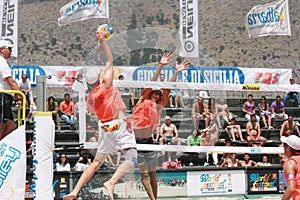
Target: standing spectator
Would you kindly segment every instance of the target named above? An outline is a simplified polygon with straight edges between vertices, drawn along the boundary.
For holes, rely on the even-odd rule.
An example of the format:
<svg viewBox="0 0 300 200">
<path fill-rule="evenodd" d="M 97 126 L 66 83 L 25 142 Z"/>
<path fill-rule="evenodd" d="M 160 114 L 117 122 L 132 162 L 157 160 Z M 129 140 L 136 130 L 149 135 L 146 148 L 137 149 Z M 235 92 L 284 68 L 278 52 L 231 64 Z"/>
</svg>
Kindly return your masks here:
<svg viewBox="0 0 300 200">
<path fill-rule="evenodd" d="M 70 171 L 70 163 L 68 161 L 66 154 L 61 154 L 60 156 L 59 154 L 58 161 L 55 165 L 56 165 L 56 171 Z"/>
<path fill-rule="evenodd" d="M 293 116 L 289 115 L 287 120 L 282 124 L 280 132 L 280 136 L 286 136 L 293 135 L 294 133 L 294 129 L 299 137 L 300 136 L 300 132 L 298 126 L 297 126 L 295 121 L 293 120 Z"/>
<path fill-rule="evenodd" d="M 245 166 L 255 166 L 256 164 L 256 162 L 250 159 L 250 157 L 248 153 L 245 153 L 243 158 L 245 159 L 243 160 L 238 161 L 240 162 L 240 165 L 244 167 Z"/>
<path fill-rule="evenodd" d="M 252 146 L 256 145 L 263 146 L 265 143 L 265 138 L 261 136 L 261 131 L 260 126 L 258 122 L 256 122 L 256 115 L 254 114 L 252 114 L 250 118 L 250 123 L 249 121 L 246 125 L 247 136 L 248 146 Z"/>
<path fill-rule="evenodd" d="M 262 162 L 259 162 L 255 165 L 258 166 L 271 166 L 272 165 L 268 160 L 268 158 L 265 154 L 262 158 Z"/>
<path fill-rule="evenodd" d="M 299 183 L 300 181 L 300 138 L 294 135 L 292 135 L 288 137 L 281 137 L 281 141 L 283 142 L 284 148 L 284 153 L 288 158 L 288 160 L 284 162 L 283 169 L 285 178 L 287 182 L 287 187 L 284 194 L 282 198 L 282 200 L 288 200 L 292 198 L 294 200 L 299 199 L 300 193 L 300 189 L 299 191 L 300 185 Z"/>
<path fill-rule="evenodd" d="M 224 97 L 221 97 L 219 101 L 219 104 L 216 105 L 217 116 L 216 116 L 219 128 L 222 128 L 221 121 L 222 118 L 224 120 L 224 124 L 229 124 L 229 120 L 232 118 L 232 114 L 233 113 L 229 112 L 229 108 L 227 104 L 225 104 L 225 100 Z"/>
<path fill-rule="evenodd" d="M 206 127 L 207 127 L 210 122 L 210 120 L 214 120 L 216 117 L 216 106 L 214 98 L 209 98 L 208 105 L 207 107 L 206 116 L 209 120 L 206 120 L 206 124 L 207 122 Z"/>
<path fill-rule="evenodd" d="M 245 117 L 248 122 L 250 121 L 250 116 L 254 114 L 256 117 L 256 121 L 259 122 L 259 117 L 255 115 L 255 104 L 253 100 L 253 96 L 252 94 L 248 94 L 248 99 L 243 105 L 243 112 L 245 113 Z"/>
<path fill-rule="evenodd" d="M 0 39 L 0 90 L 20 90 L 20 89 L 16 81 L 12 78 L 11 71 L 11 70 L 7 62 L 7 61 L 11 56 L 13 45 L 10 41 L 2 39 L 1 41 Z M 1 140 L 15 129 L 15 124 L 13 120 L 12 107 L 12 103 L 13 99 L 17 100 L 21 100 L 21 99 L 20 95 L 16 94 L 15 94 L 13 98 L 12 94 L 4 93 L 0 93 L 0 140 Z"/>
<path fill-rule="evenodd" d="M 134 106 L 134 94 L 132 90 L 130 89 L 132 88 L 124 87 L 118 87 L 118 89 L 120 92 L 122 96 L 122 98 L 125 103 L 128 109 L 129 107 L 130 109 L 130 105 L 132 109 Z M 118 76 L 118 80 L 124 80 L 124 74 L 123 76 L 122 74 Z"/>
<path fill-rule="evenodd" d="M 264 128 L 269 129 L 267 128 L 271 126 L 271 111 L 268 109 L 270 109 L 265 96 L 261 96 L 261 101 L 258 105 L 259 113 L 262 120 L 264 124 Z"/>
<path fill-rule="evenodd" d="M 271 105 L 271 127 L 270 125 L 269 129 L 274 129 L 273 127 L 275 117 L 277 119 L 281 119 L 285 120 L 289 117 L 287 116 L 289 115 L 285 114 L 284 104 L 281 101 L 281 97 L 279 95 L 276 97 L 276 101 L 274 101 Z"/>
<path fill-rule="evenodd" d="M 60 111 L 62 115 L 61 116 L 61 120 L 62 120 L 69 124 L 73 129 L 74 127 L 74 114 L 75 108 L 74 104 L 70 99 L 70 94 L 66 93 L 64 96 L 64 102 L 63 100 L 60 104 Z"/>
<path fill-rule="evenodd" d="M 30 97 L 32 89 L 31 87 L 31 83 L 28 81 L 27 76 L 26 74 L 22 74 L 21 79 L 22 80 L 18 82 L 19 87 L 21 91 L 25 94 L 27 103 L 27 107 L 28 105 L 29 107 L 32 102 L 30 101 Z"/>
<path fill-rule="evenodd" d="M 78 99 L 79 91 L 82 90 L 85 92 L 88 90 L 87 84 L 85 79 L 83 77 L 82 73 L 79 73 L 76 78 L 72 86 L 72 92 L 74 92 L 74 95 L 73 95 L 75 99 L 77 97 Z"/>
<path fill-rule="evenodd" d="M 202 138 L 198 131 L 195 129 L 193 129 L 192 132 L 192 134 L 187 137 L 187 145 L 190 146 L 201 146 L 202 142 Z M 192 152 L 188 153 L 189 159 L 189 166 L 193 166 L 194 165 L 193 163 L 193 159 L 194 155 L 199 155 L 199 153 L 190 153 Z"/>
<path fill-rule="evenodd" d="M 294 91 L 287 91 L 286 94 L 283 99 L 283 104 L 286 106 L 288 100 L 292 98 L 297 102 L 299 108 L 300 106 L 300 100 L 298 94 L 298 92 Z M 288 80 L 290 81 L 290 85 L 298 85 L 295 82 L 294 78 L 292 77 Z"/>
<path fill-rule="evenodd" d="M 242 132 L 240 126 L 241 125 L 236 124 L 236 120 L 235 118 L 231 118 L 231 119 L 229 123 L 225 129 L 225 130 L 229 136 L 229 137 L 234 143 L 236 140 L 236 138 L 238 138 L 242 141 L 244 141 L 242 134 Z"/>
<path fill-rule="evenodd" d="M 56 102 L 54 97 L 53 96 L 49 96 L 51 97 L 48 97 L 48 99 L 46 103 L 46 111 L 48 112 L 52 112 L 52 118 L 58 128 L 59 131 L 60 129 L 60 121 L 58 111 L 58 103 Z"/>
<path fill-rule="evenodd" d="M 202 120 L 209 120 L 206 118 L 206 114 L 208 107 L 208 105 L 203 102 L 203 98 L 199 96 L 197 100 L 192 106 L 192 116 L 193 128 L 198 130 L 200 125 L 200 128 L 207 128 L 201 124 L 202 122 Z M 199 123 L 197 121 L 198 119 Z M 206 125 L 206 122 L 205 123 Z"/>
</svg>

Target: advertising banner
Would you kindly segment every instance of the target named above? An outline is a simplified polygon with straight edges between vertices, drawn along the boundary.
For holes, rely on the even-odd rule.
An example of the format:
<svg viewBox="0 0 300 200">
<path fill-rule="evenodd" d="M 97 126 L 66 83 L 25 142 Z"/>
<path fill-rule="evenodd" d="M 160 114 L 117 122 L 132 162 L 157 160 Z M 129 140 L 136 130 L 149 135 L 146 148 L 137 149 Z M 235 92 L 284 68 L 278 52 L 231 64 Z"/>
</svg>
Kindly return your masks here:
<svg viewBox="0 0 300 200">
<path fill-rule="evenodd" d="M 281 85 L 290 85 L 289 79 L 292 75 L 292 69 L 278 68 L 249 68 L 227 67 L 208 67 L 192 66 L 187 69 L 182 71 L 178 76 L 177 82 L 186 83 L 219 84 L 227 84 L 228 86 L 238 84 L 249 84 L 272 85 L 276 86 Z M 30 66 L 12 66 L 12 75 L 15 80 L 21 80 L 21 74 L 26 73 L 29 80 L 35 85 L 37 75 L 43 75 L 48 76 L 47 83 L 48 85 L 63 86 L 72 86 L 75 81 L 76 76 L 80 73 L 85 77 L 87 70 L 97 67 L 95 66 Z M 141 81 L 150 81 L 157 67 L 142 66 L 138 67 L 120 66 L 114 67 L 115 73 L 114 79 L 117 80 L 119 75 L 123 74 L 124 80 Z M 163 69 L 161 73 L 165 75 L 165 81 L 170 81 L 170 80 L 176 70 L 172 67 L 168 67 Z"/>
<path fill-rule="evenodd" d="M 198 0 L 180 0 L 180 25 L 179 29 L 180 43 L 181 43 L 179 55 L 183 57 L 198 57 Z"/>
<path fill-rule="evenodd" d="M 54 123 L 52 119 L 52 112 L 34 112 L 34 123 L 33 146 L 33 176 L 34 186 L 32 190 L 32 194 L 34 195 L 34 199 L 39 199 L 48 200 L 53 199 L 53 191 L 52 187 L 53 179 L 53 154 L 55 131 L 55 127 Z"/>
<path fill-rule="evenodd" d="M 249 12 L 246 17 L 245 21 L 245 25 L 248 31 L 249 37 L 257 37 L 273 35 L 291 35 L 290 23 L 289 19 L 288 0 L 281 0 L 273 2 L 263 5 L 258 5 L 253 7 Z"/>
<path fill-rule="evenodd" d="M 188 196 L 214 195 L 223 195 L 240 194 L 244 194 L 246 190 L 245 185 L 245 175 L 244 170 L 230 170 L 228 171 L 204 171 L 200 172 L 200 171 L 196 172 L 190 171 L 187 172 L 187 192 Z"/>
<path fill-rule="evenodd" d="M 278 170 L 252 170 L 248 170 L 247 176 L 248 180 L 248 193 L 250 194 L 269 193 L 278 193 L 279 191 L 279 179 Z"/>
<path fill-rule="evenodd" d="M 0 141 L 0 199 L 11 200 L 24 200 L 25 192 L 26 166 L 26 147 L 25 140 L 26 142 L 25 130 L 25 126 L 23 125 L 11 133 Z"/>
<path fill-rule="evenodd" d="M 60 9 L 60 12 L 61 16 L 58 20 L 58 22 L 59 26 L 63 26 L 74 22 L 81 21 L 91 18 L 108 18 L 109 16 L 109 4 L 108 0 L 73 0 L 67 4 Z"/>
<path fill-rule="evenodd" d="M 0 39 L 5 39 L 9 40 L 14 44 L 14 48 L 12 50 L 12 54 L 14 57 L 18 57 L 18 7 L 18 0 L 1 0 L 0 3 Z"/>
</svg>

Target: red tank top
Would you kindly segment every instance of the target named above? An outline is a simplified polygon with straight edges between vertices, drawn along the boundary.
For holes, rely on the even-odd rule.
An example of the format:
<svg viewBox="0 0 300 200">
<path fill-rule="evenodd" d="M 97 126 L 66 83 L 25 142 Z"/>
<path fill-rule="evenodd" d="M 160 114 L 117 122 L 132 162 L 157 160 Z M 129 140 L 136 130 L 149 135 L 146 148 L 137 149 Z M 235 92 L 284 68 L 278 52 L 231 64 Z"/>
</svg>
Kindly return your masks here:
<svg viewBox="0 0 300 200">
<path fill-rule="evenodd" d="M 134 128 L 134 129 L 138 129 L 147 128 L 151 126 L 156 127 L 158 124 L 159 117 L 157 104 L 154 102 L 148 99 L 146 99 L 141 103 L 134 107 L 134 111 L 131 118 L 132 120 L 132 124 Z"/>
<path fill-rule="evenodd" d="M 300 169 L 299 171 L 300 167 L 300 156 L 293 156 L 288 159 L 291 160 L 292 160 L 296 162 L 298 170 L 296 173 L 295 178 L 295 190 L 292 197 L 293 200 L 299 200 L 300 198 Z M 288 174 L 284 174 L 284 175 L 287 181 L 288 177 Z"/>
<path fill-rule="evenodd" d="M 102 123 L 113 120 L 113 119 L 117 118 L 119 111 L 126 111 L 126 107 L 123 101 L 119 92 L 116 88 L 112 86 L 111 88 L 107 89 L 105 87 L 103 83 L 99 83 L 89 94 L 87 98 L 87 103 L 88 111 L 96 114 L 98 118 Z"/>
</svg>

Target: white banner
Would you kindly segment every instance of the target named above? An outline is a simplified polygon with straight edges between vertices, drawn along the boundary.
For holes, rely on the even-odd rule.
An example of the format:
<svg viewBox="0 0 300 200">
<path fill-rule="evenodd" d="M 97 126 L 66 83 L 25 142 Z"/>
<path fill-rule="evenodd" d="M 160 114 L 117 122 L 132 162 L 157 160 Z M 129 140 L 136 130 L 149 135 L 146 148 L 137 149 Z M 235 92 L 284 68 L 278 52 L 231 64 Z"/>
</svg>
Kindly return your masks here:
<svg viewBox="0 0 300 200">
<path fill-rule="evenodd" d="M 13 56 L 16 57 L 18 56 L 18 0 L 1 0 L 0 3 L 0 38 L 7 39 L 11 41 L 14 45 L 14 47 L 12 53 Z"/>
<path fill-rule="evenodd" d="M 91 18 L 109 18 L 109 4 L 108 0 L 72 0 L 72 1 L 61 8 L 60 11 L 61 16 L 58 20 L 58 22 L 59 26 L 63 26 L 74 22 L 81 21 Z"/>
<path fill-rule="evenodd" d="M 246 184 L 245 174 L 244 170 L 231 170 L 227 171 L 205 171 L 199 172 L 187 171 L 187 192 L 188 196 L 219 195 L 245 194 L 246 190 L 245 186 Z"/>
<path fill-rule="evenodd" d="M 253 7 L 247 15 L 245 21 L 245 25 L 248 31 L 249 37 L 257 37 L 273 35 L 291 35 L 290 23 L 289 19 L 288 0 L 281 0 L 274 2 L 263 5 L 258 5 Z"/>
<path fill-rule="evenodd" d="M 179 55 L 183 57 L 198 57 L 198 0 L 180 0 L 180 25 L 179 29 L 180 43 L 181 43 Z"/>
<path fill-rule="evenodd" d="M 292 69 L 280 68 L 250 68 L 228 67 L 208 67 L 192 66 L 187 69 L 182 71 L 178 76 L 176 84 L 185 83 L 199 83 L 204 85 L 215 84 L 213 85 L 222 84 L 226 84 L 227 91 L 234 86 L 238 86 L 238 90 L 242 89 L 237 85 L 241 84 L 261 84 L 261 90 L 265 86 L 276 86 L 279 90 L 281 86 L 290 86 L 289 79 L 292 75 Z M 77 66 L 12 66 L 12 75 L 15 80 L 21 80 L 21 74 L 26 73 L 31 83 L 36 84 L 36 76 L 39 75 L 51 76 L 51 79 L 47 79 L 47 85 L 70 87 L 74 84 L 75 78 L 80 73 L 85 77 L 87 70 L 98 66 L 83 66 L 85 67 Z M 114 79 L 117 80 L 120 74 L 124 75 L 124 80 L 133 81 L 139 81 L 139 84 L 132 84 L 126 87 L 142 87 L 143 82 L 150 81 L 157 67 L 141 66 L 139 67 L 119 66 L 114 67 L 115 73 Z M 163 68 L 161 73 L 165 75 L 165 81 L 169 81 L 175 72 L 174 67 L 170 67 Z M 162 83 L 157 81 L 155 84 L 167 84 L 167 82 Z M 187 89 L 191 84 L 185 84 Z M 152 81 L 151 85 L 155 83 Z"/>
<path fill-rule="evenodd" d="M 33 148 L 33 179 L 35 183 L 35 187 L 33 192 L 34 194 L 34 199 L 41 200 L 53 200 L 53 191 L 52 187 L 53 179 L 53 151 L 54 147 L 55 127 L 54 123 L 52 119 L 52 112 L 34 112 L 34 125 Z"/>
<path fill-rule="evenodd" d="M 0 185 L 0 199 L 11 200 L 24 200 L 25 194 L 26 167 L 26 143 L 25 130 L 25 126 L 23 125 L 11 133 L 2 140 L 0 142 Z"/>
</svg>

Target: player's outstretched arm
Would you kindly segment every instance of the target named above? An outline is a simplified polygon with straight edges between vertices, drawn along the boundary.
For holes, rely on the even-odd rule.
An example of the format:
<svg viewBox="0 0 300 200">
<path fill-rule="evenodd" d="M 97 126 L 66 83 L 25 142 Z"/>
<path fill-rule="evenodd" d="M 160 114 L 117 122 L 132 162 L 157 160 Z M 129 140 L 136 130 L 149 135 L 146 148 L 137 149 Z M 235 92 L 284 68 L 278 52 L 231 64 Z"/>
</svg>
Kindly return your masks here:
<svg viewBox="0 0 300 200">
<path fill-rule="evenodd" d="M 158 78 L 163 67 L 163 66 L 167 65 L 171 62 L 172 62 L 171 58 L 172 54 L 171 52 L 167 52 L 165 53 L 164 53 L 160 61 L 159 65 L 152 78 L 151 81 L 157 81 L 157 77 Z"/>
</svg>

